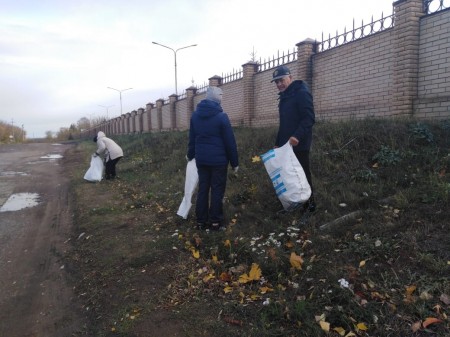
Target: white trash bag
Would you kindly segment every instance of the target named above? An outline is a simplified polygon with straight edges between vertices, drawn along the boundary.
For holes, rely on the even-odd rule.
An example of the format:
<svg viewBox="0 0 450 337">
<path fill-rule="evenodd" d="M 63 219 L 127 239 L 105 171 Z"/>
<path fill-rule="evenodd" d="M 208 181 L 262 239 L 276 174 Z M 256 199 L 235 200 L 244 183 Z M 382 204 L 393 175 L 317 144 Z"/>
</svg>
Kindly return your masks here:
<svg viewBox="0 0 450 337">
<path fill-rule="evenodd" d="M 184 196 L 182 201 L 176 214 L 180 216 L 184 219 L 187 219 L 192 204 L 191 200 L 194 192 L 198 184 L 199 178 L 195 158 L 187 163 L 186 170 L 185 187 L 184 192 Z"/>
<path fill-rule="evenodd" d="M 92 182 L 97 182 L 101 181 L 103 173 L 104 165 L 102 159 L 98 156 L 92 156 L 90 166 L 84 176 L 84 179 L 89 181 Z"/>
<path fill-rule="evenodd" d="M 263 162 L 275 189 L 276 194 L 281 202 L 285 211 L 289 211 L 306 202 L 311 197 L 311 189 L 303 169 L 293 151 L 292 145 L 288 142 L 281 147 L 273 149 L 260 156 Z"/>
</svg>

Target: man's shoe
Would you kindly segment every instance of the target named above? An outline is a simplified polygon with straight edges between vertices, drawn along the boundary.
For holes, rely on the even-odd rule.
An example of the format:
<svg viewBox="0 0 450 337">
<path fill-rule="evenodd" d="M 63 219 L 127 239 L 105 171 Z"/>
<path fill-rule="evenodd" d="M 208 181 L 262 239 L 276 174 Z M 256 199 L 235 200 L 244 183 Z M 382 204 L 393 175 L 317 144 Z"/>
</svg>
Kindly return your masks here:
<svg viewBox="0 0 450 337">
<path fill-rule="evenodd" d="M 198 222 L 196 227 L 197 227 L 198 230 L 205 230 L 207 226 L 206 225 L 205 223 L 199 222 Z"/>
<path fill-rule="evenodd" d="M 304 211 L 310 211 L 308 212 L 312 213 L 316 211 L 316 205 L 315 201 L 313 197 L 311 197 L 303 206 Z"/>
</svg>

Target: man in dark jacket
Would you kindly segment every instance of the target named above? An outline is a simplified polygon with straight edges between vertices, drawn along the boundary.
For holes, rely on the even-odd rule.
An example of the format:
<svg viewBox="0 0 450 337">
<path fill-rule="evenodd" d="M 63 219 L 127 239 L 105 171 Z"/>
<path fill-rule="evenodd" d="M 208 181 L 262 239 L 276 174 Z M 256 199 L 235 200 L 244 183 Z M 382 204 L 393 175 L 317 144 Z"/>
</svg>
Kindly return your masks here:
<svg viewBox="0 0 450 337">
<path fill-rule="evenodd" d="M 223 199 L 226 187 L 228 165 L 230 164 L 234 171 L 237 172 L 239 163 L 237 147 L 233 131 L 227 114 L 223 112 L 221 105 L 222 95 L 222 90 L 217 87 L 208 87 L 206 95 L 206 99 L 201 101 L 198 105 L 191 118 L 190 124 L 188 149 L 187 158 L 189 161 L 195 158 L 199 177 L 199 185 L 196 206 L 196 215 L 198 227 L 201 229 L 205 228 L 206 223 L 210 222 L 212 230 L 218 230 L 223 224 Z"/>
<path fill-rule="evenodd" d="M 305 209 L 314 212 L 316 208 L 313 192 L 313 188 L 310 168 L 309 157 L 312 140 L 312 129 L 315 122 L 315 116 L 313 102 L 313 98 L 306 83 L 300 80 L 294 80 L 288 67 L 284 66 L 279 66 L 274 70 L 271 82 L 275 82 L 276 86 L 279 91 L 279 128 L 275 144 L 276 147 L 281 147 L 289 141 L 293 148 L 295 154 L 303 168 L 312 192 L 310 199 L 304 204 Z"/>
</svg>

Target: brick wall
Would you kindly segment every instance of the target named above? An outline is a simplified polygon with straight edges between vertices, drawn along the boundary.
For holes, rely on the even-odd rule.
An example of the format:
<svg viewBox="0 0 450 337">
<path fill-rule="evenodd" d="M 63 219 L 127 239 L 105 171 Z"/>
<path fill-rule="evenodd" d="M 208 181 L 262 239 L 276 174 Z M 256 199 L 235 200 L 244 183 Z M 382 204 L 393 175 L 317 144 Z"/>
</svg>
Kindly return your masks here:
<svg viewBox="0 0 450 337">
<path fill-rule="evenodd" d="M 224 91 L 222 105 L 233 126 L 264 127 L 278 125 L 277 90 L 274 84 L 270 82 L 273 69 L 276 65 L 284 63 L 290 68 L 295 79 L 301 79 L 308 83 L 313 95 L 317 120 L 330 120 L 398 116 L 412 116 L 420 118 L 450 119 L 450 9 L 442 9 L 432 14 L 425 13 L 424 0 L 398 0 L 393 3 L 394 14 L 392 18 L 395 22 L 391 27 L 325 50 L 317 51 L 320 44 L 310 39 L 297 43 L 297 59 L 280 63 L 280 59 L 274 59 L 270 68 L 250 61 L 243 65 L 242 78 L 225 83 L 221 77 L 214 76 L 209 79 L 209 85 L 220 86 Z M 168 100 L 160 99 L 153 103 L 148 103 L 140 119 L 133 115 L 134 123 L 130 124 L 130 112 L 86 132 L 89 137 L 100 129 L 109 133 L 127 134 L 133 132 L 156 132 L 166 130 L 188 130 L 191 115 L 196 106 L 205 96 L 205 92 L 190 86 L 181 100 L 174 94 Z"/>
<path fill-rule="evenodd" d="M 449 118 L 450 114 L 450 10 L 445 10 L 422 18 L 420 25 L 419 69 L 418 76 L 418 96 L 415 100 L 414 105 L 414 115 L 420 118 L 429 118 L 438 119 Z"/>
</svg>

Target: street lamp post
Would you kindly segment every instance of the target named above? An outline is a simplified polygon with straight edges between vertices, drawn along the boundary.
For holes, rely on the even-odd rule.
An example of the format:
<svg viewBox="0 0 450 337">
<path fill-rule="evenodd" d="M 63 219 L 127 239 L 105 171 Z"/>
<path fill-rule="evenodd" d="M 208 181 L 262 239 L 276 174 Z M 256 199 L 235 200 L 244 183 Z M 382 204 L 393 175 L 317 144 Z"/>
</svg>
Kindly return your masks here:
<svg viewBox="0 0 450 337">
<path fill-rule="evenodd" d="M 175 68 L 175 94 L 178 95 L 177 88 L 177 60 L 176 55 L 179 50 L 197 46 L 197 44 L 195 44 L 179 48 L 175 50 L 172 48 L 161 44 L 156 42 L 152 42 L 152 43 L 163 47 L 169 49 L 173 51 L 174 55 L 174 59 L 175 63 L 174 62 Z"/>
<path fill-rule="evenodd" d="M 109 118 L 108 115 L 109 117 L 108 110 L 109 108 L 115 106 L 113 105 L 108 106 L 98 105 L 101 107 L 106 108 L 106 120 L 110 119 Z"/>
<path fill-rule="evenodd" d="M 122 92 L 127 90 L 134 89 L 132 88 L 123 89 L 121 90 L 109 87 L 106 88 L 111 89 L 119 92 L 120 98 L 121 114 L 121 115 L 123 114 L 122 107 Z"/>
</svg>

